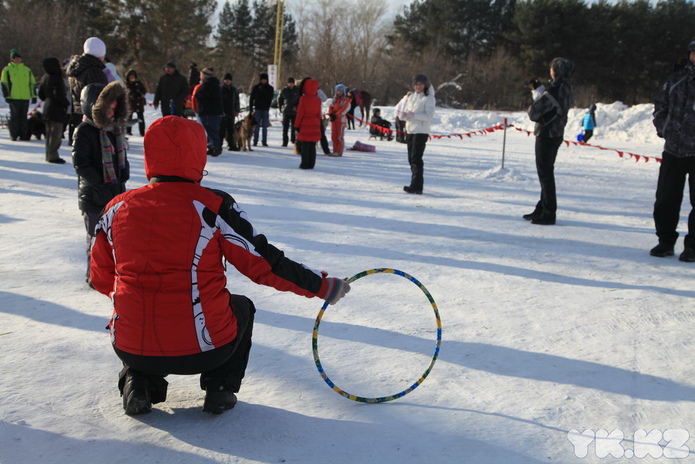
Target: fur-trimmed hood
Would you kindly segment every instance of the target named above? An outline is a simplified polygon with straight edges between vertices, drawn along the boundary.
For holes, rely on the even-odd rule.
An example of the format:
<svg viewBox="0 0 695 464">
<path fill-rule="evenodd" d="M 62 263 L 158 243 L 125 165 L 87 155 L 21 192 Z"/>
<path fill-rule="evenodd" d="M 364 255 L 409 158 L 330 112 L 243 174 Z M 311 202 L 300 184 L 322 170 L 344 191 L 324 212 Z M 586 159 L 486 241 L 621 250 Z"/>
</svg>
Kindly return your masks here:
<svg viewBox="0 0 695 464">
<path fill-rule="evenodd" d="M 118 125 L 124 125 L 129 114 L 128 104 L 126 94 L 126 89 L 120 81 L 115 81 L 105 86 L 102 84 L 89 84 L 82 90 L 80 102 L 84 114 L 90 119 L 99 127 L 105 127 L 114 123 Z M 107 113 L 110 106 L 114 101 L 118 101 L 115 111 L 113 121 L 107 119 Z"/>
</svg>

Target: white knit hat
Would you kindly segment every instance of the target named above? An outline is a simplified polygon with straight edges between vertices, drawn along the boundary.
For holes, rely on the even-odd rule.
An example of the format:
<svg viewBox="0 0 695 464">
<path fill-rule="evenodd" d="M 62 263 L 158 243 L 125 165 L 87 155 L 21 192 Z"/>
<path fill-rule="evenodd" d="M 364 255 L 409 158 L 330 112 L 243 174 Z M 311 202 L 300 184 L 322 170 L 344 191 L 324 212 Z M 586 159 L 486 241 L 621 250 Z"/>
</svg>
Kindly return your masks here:
<svg viewBox="0 0 695 464">
<path fill-rule="evenodd" d="M 83 49 L 84 53 L 100 58 L 104 57 L 106 54 L 106 47 L 103 41 L 96 37 L 90 37 L 84 42 Z"/>
</svg>

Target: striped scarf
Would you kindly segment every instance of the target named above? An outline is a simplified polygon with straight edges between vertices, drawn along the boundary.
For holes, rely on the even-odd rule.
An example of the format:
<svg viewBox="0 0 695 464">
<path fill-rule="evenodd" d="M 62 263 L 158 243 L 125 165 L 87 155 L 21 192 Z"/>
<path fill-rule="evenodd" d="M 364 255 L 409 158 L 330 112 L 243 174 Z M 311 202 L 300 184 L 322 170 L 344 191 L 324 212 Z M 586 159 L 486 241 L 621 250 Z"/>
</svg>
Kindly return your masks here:
<svg viewBox="0 0 695 464">
<path fill-rule="evenodd" d="M 93 121 L 86 119 L 87 123 L 99 129 L 102 153 L 103 175 L 105 183 L 118 183 L 119 181 L 114 162 L 114 155 L 116 153 L 119 172 L 125 168 L 126 162 L 126 142 L 123 127 L 115 124 L 102 128 L 97 126 Z M 116 144 L 115 151 L 107 132 L 112 132 L 115 137 Z"/>
</svg>

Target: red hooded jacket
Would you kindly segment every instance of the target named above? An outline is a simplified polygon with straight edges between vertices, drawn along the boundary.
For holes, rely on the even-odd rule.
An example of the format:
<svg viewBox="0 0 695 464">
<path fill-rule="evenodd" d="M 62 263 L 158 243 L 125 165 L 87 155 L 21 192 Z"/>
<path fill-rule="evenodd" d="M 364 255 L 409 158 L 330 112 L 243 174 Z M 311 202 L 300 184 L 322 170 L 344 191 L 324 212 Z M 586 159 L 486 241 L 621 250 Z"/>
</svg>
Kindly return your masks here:
<svg viewBox="0 0 695 464">
<path fill-rule="evenodd" d="M 237 324 L 231 305 L 223 259 L 255 282 L 308 297 L 322 296 L 327 292 L 327 281 L 321 274 L 289 259 L 257 232 L 232 197 L 223 192 L 205 188 L 200 185 L 206 162 L 206 136 L 201 124 L 174 116 L 168 116 L 153 122 L 145 136 L 145 168 L 150 184 L 117 196 L 106 207 L 92 244 L 91 263 L 91 283 L 98 291 L 112 297 L 114 309 L 110 327 L 113 346 L 128 353 L 149 356 L 182 356 L 207 351 L 229 343 L 236 338 Z"/>
<path fill-rule="evenodd" d="M 317 142 L 321 139 L 321 132 L 320 128 L 321 122 L 321 101 L 317 94 L 319 83 L 313 79 L 307 79 L 302 85 L 303 94 L 300 99 L 295 120 L 295 126 L 299 131 L 296 139 L 300 141 Z"/>
</svg>

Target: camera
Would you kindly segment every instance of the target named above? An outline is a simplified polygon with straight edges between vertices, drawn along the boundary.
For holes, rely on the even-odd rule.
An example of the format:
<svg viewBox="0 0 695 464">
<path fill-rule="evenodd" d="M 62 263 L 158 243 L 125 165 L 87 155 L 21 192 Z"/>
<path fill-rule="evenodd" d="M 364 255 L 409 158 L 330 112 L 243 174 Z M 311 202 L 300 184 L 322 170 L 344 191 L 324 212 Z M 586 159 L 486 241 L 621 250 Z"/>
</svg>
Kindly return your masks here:
<svg viewBox="0 0 695 464">
<path fill-rule="evenodd" d="M 525 82 L 525 86 L 530 89 L 536 89 L 542 85 L 539 79 L 537 78 L 532 78 Z"/>
</svg>

